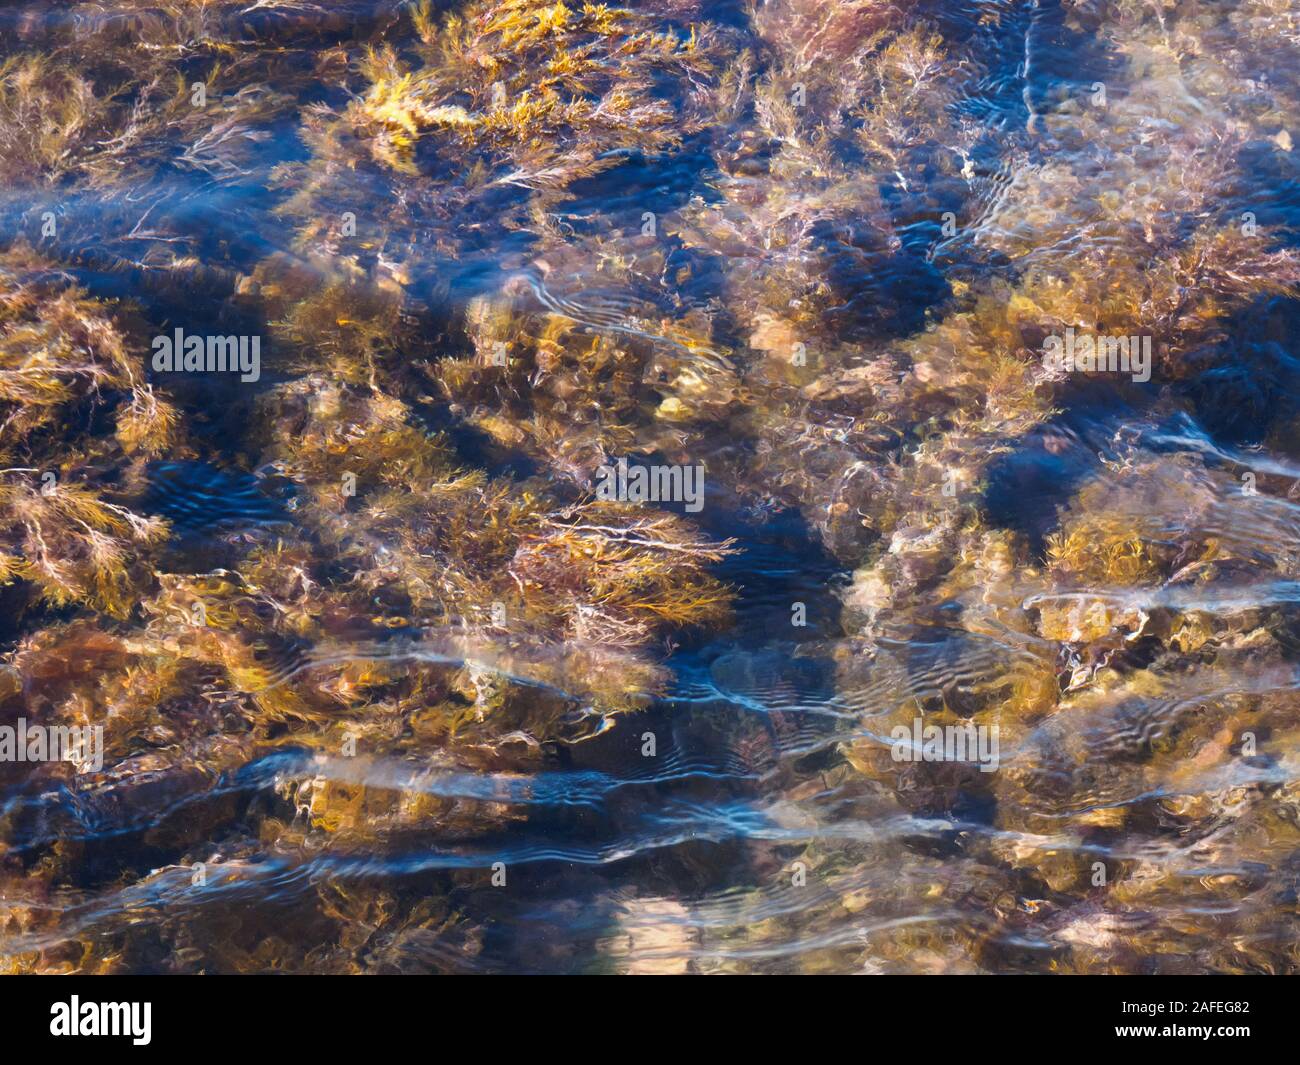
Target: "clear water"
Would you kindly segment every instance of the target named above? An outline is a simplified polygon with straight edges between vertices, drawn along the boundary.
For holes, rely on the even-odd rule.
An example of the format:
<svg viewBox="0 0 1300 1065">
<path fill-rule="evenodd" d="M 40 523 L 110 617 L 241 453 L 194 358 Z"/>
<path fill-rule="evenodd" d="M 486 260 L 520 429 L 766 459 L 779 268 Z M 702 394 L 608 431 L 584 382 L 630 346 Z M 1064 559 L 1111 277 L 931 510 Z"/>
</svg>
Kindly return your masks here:
<svg viewBox="0 0 1300 1065">
<path fill-rule="evenodd" d="M 11 416 L 40 404 L 4 391 L 0 456 L 14 485 L 48 471 L 167 527 L 160 540 L 131 542 L 129 594 L 120 612 L 87 593 L 54 602 L 30 569 L 0 588 L 6 669 L 0 722 L 102 724 L 104 764 L 0 762 L 0 960 L 14 972 L 1294 972 L 1300 870 L 1300 546 L 1296 254 L 1300 27 L 1289 3 L 638 3 L 607 33 L 588 33 L 596 14 L 526 2 L 434 6 L 432 26 L 459 12 L 486 44 L 448 72 L 405 4 L 105 0 L 92 4 L 13 3 L 0 12 L 0 50 L 79 72 L 108 113 L 45 154 L 30 130 L 66 118 L 67 81 L 25 112 L 16 80 L 1 112 L 4 374 L 30 366 L 21 292 L 52 300 L 73 283 L 118 321 L 136 371 L 176 408 L 180 429 L 153 451 L 114 443 L 127 385 L 76 386 L 45 427 Z M 582 628 L 594 584 L 569 587 L 577 556 L 543 566 L 527 537 L 497 557 L 493 531 L 524 493 L 544 494 L 552 517 L 588 498 L 596 466 L 629 453 L 640 462 L 706 466 L 703 508 L 667 503 L 698 542 L 733 543 L 700 566 L 731 595 L 730 612 L 618 634 Z M 149 338 L 175 330 L 265 337 L 259 380 L 151 370 Z M 1153 338 L 1152 376 L 1044 371 L 1042 340 L 1065 329 Z M 502 493 L 449 519 L 451 493 L 374 426 L 380 404 L 418 436 L 440 433 L 452 466 L 491 477 Z M 465 123 L 544 95 L 548 76 L 567 104 L 597 101 L 623 78 L 645 113 L 604 126 L 575 114 L 455 133 Z M 968 724 L 997 732 L 997 765 L 900 759 L 893 730 Z M 385 112 L 365 55 L 386 45 L 415 77 Z M 694 28 L 700 60 L 640 61 L 634 33 L 673 33 L 679 51 Z M 33 558 L 30 505 L 7 498 L 5 556 Z M 482 613 L 524 570 L 534 579 L 497 626 Z M 500 373 L 481 358 L 498 338 L 516 362 Z M 213 100 L 194 109 L 186 86 L 208 79 Z M 361 470 L 355 496 L 335 491 L 348 468 Z"/>
</svg>

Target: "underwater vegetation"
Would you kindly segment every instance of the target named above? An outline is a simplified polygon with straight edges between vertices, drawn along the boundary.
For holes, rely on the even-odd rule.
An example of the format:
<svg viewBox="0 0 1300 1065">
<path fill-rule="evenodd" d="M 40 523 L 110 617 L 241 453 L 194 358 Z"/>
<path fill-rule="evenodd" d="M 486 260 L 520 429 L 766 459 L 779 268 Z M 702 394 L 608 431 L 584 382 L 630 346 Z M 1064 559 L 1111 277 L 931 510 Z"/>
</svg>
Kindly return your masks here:
<svg viewBox="0 0 1300 1065">
<path fill-rule="evenodd" d="M 645 2 L 114 0 L 58 5 L 26 0 L 0 22 L 0 728 L 91 737 L 54 757 L 0 753 L 0 972 L 1299 972 L 1300 800 L 1300 248 L 1294 137 L 1300 136 L 1300 26 L 1277 0 L 1090 0 Z M 626 492 L 631 469 L 656 491 Z"/>
</svg>

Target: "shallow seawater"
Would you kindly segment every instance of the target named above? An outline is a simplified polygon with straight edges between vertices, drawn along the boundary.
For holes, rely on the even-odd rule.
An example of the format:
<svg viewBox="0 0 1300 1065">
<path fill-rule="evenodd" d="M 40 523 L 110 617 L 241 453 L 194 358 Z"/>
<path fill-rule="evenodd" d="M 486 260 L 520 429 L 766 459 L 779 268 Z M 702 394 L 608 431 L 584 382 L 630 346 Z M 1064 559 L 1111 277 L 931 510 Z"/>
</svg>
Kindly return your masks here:
<svg viewBox="0 0 1300 1065">
<path fill-rule="evenodd" d="M 6 5 L 0 25 L 0 972 L 1161 973 L 1300 972 L 1300 182 L 1300 20 L 1289 2 L 653 0 L 624 7 L 506 0 L 455 3 L 104 0 Z"/>
</svg>

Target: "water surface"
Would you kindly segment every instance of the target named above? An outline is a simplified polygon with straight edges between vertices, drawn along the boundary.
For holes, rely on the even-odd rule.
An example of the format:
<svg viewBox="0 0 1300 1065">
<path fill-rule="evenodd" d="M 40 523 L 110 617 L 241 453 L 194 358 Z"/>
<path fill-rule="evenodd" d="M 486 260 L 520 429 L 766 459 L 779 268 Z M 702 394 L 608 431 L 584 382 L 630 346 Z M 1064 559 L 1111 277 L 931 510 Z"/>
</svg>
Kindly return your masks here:
<svg viewBox="0 0 1300 1065">
<path fill-rule="evenodd" d="M 1288 3 L 652 1 L 618 8 L 500 0 L 432 4 L 102 0 L 11 4 L 0 15 L 0 528 L 0 722 L 103 728 L 102 763 L 0 762 L 0 961 L 15 972 L 548 972 L 721 973 L 1296 972 L 1300 860 L 1300 480 L 1296 157 L 1300 28 Z M 593 479 L 619 457 L 641 466 L 704 466 L 702 500 L 600 503 Z M 156 369 L 152 341 L 186 334 L 261 338 L 258 374 Z M 1150 338 L 1150 373 L 1051 369 L 1044 342 L 1066 334 Z M 896 737 L 931 726 L 996 738 L 996 759 L 907 758 Z"/>
</svg>

